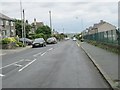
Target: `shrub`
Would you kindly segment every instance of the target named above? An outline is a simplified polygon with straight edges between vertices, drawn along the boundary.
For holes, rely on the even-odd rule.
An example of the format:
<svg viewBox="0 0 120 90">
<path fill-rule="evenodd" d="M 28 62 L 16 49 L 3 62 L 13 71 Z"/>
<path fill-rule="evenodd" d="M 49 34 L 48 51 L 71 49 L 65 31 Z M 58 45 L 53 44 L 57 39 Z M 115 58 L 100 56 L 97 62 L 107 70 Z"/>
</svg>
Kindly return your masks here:
<svg viewBox="0 0 120 90">
<path fill-rule="evenodd" d="M 2 40 L 2 44 L 9 44 L 11 42 L 9 38 L 6 38 Z"/>
<path fill-rule="evenodd" d="M 22 42 L 18 42 L 17 41 L 16 46 L 22 47 L 23 45 L 23 43 Z"/>
<path fill-rule="evenodd" d="M 12 43 L 16 43 L 18 41 L 13 37 L 9 37 L 11 38 L 6 38 L 2 39 L 2 44 L 7 44 Z"/>
<path fill-rule="evenodd" d="M 7 38 L 2 39 L 2 42 L 1 40 L 2 44 L 8 44 L 13 43 L 17 43 L 17 41 L 14 37 L 11 37 Z"/>
</svg>

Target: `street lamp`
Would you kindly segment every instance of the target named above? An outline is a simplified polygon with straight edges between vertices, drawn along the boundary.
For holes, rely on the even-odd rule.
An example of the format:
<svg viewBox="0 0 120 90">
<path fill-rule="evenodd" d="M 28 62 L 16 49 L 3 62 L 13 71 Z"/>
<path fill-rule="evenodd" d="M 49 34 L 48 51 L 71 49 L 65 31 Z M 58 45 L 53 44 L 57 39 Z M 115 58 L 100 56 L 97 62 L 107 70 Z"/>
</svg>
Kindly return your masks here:
<svg viewBox="0 0 120 90">
<path fill-rule="evenodd" d="M 22 32 L 23 44 L 24 46 L 25 44 L 25 39 L 26 35 L 25 28 L 25 22 L 26 24 L 25 19 L 25 13 L 23 7 L 22 9 L 22 4 L 21 0 L 20 0 L 20 4 L 21 16 L 21 20 Z"/>
<path fill-rule="evenodd" d="M 25 39 L 26 35 L 25 24 L 26 24 L 25 19 L 25 13 L 23 8 L 23 24 L 24 22 L 23 26 L 24 38 L 23 43 L 24 41 L 24 46 L 26 44 Z"/>
<path fill-rule="evenodd" d="M 83 18 L 81 18 L 81 28 L 83 31 Z M 79 17 L 76 17 L 76 19 L 79 19 Z"/>
<path fill-rule="evenodd" d="M 50 26 L 51 30 L 51 36 L 53 34 L 52 27 L 52 22 L 51 15 L 51 11 L 49 11 L 49 16 L 50 20 L 49 18 L 50 22 Z"/>
</svg>

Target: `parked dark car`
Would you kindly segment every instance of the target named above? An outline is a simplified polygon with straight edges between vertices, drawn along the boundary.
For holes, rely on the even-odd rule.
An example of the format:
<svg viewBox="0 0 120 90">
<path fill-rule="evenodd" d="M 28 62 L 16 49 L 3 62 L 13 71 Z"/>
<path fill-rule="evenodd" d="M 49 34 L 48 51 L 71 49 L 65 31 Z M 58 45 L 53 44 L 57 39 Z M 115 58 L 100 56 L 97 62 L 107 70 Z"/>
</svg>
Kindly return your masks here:
<svg viewBox="0 0 120 90">
<path fill-rule="evenodd" d="M 42 46 L 42 47 L 46 46 L 46 43 L 44 39 L 42 38 L 38 38 L 34 40 L 32 44 L 33 49 L 34 47 L 38 47 Z"/>
<path fill-rule="evenodd" d="M 47 44 L 56 44 L 57 43 L 57 39 L 54 37 L 49 38 L 47 40 Z"/>
<path fill-rule="evenodd" d="M 33 41 L 33 40 L 26 38 L 20 38 L 19 41 L 21 42 L 26 41 L 24 42 L 28 45 L 32 45 Z"/>
</svg>

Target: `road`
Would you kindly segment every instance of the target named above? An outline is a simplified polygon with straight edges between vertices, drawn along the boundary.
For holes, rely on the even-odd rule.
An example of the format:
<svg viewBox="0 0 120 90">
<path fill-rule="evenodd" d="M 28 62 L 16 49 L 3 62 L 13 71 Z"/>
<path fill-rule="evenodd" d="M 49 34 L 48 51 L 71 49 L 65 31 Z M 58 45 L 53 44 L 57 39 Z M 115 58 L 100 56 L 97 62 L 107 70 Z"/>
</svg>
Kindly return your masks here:
<svg viewBox="0 0 120 90">
<path fill-rule="evenodd" d="M 75 41 L 70 40 L 68 41 L 59 42 L 58 44 L 47 45 L 46 47 L 41 48 L 32 48 L 16 53 L 12 53 L 7 55 L 3 55 L 2 58 L 2 66 L 0 69 L 2 70 L 2 74 L 0 74 L 2 78 L 2 87 L 5 88 L 109 88 L 108 84 L 105 81 L 92 63 L 84 52 Z"/>
</svg>

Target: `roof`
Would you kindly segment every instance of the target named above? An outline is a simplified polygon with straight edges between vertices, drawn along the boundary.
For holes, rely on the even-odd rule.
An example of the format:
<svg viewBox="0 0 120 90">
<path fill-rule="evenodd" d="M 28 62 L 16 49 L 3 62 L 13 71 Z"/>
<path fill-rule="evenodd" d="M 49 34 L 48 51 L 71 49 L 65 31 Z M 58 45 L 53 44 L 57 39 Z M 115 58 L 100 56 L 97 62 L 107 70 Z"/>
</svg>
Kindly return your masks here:
<svg viewBox="0 0 120 90">
<path fill-rule="evenodd" d="M 0 14 L 0 19 L 10 20 L 14 20 L 13 19 L 1 13 Z"/>
<path fill-rule="evenodd" d="M 102 25 L 106 23 L 105 21 L 101 20 L 100 21 L 100 22 L 93 25 L 93 28 L 97 28 Z"/>
</svg>

